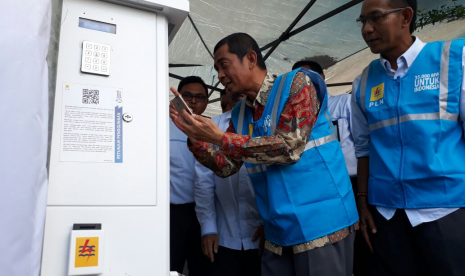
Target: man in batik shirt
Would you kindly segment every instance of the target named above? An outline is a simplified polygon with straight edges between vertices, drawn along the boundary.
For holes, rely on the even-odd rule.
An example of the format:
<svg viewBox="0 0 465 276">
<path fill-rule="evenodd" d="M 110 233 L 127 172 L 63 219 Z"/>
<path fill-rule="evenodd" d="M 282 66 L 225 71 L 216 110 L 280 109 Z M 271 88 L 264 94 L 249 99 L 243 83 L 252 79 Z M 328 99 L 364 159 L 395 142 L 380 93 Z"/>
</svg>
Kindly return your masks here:
<svg viewBox="0 0 465 276">
<path fill-rule="evenodd" d="M 257 44 L 248 34 L 236 33 L 221 40 L 214 49 L 215 68 L 222 84 L 232 93 L 247 95 L 245 99 L 233 109 L 231 124 L 227 131 L 223 132 L 210 120 L 185 113 L 187 122 L 177 113 L 173 106 L 170 107 L 170 116 L 178 128 L 188 136 L 188 144 L 196 159 L 220 177 L 227 177 L 239 171 L 244 162 L 254 185 L 258 208 L 264 224 L 266 244 L 262 259 L 262 275 L 296 276 L 305 275 L 352 275 L 354 227 L 358 219 L 349 177 L 347 171 L 338 169 L 345 166 L 344 159 L 327 111 L 326 86 L 320 77 L 314 72 L 304 69 L 297 70 L 276 78 L 269 75 Z"/>
</svg>

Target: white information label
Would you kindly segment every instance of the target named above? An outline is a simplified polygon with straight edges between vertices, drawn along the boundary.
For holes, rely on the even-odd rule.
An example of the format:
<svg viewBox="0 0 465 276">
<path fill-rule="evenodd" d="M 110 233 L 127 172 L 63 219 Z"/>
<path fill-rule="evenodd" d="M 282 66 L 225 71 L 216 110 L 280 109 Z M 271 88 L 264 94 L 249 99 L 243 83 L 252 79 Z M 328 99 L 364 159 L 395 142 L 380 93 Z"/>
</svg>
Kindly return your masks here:
<svg viewBox="0 0 465 276">
<path fill-rule="evenodd" d="M 123 155 L 122 90 L 118 88 L 86 85 L 73 83 L 63 83 L 63 99 L 60 162 L 92 162 L 123 163 Z"/>
</svg>

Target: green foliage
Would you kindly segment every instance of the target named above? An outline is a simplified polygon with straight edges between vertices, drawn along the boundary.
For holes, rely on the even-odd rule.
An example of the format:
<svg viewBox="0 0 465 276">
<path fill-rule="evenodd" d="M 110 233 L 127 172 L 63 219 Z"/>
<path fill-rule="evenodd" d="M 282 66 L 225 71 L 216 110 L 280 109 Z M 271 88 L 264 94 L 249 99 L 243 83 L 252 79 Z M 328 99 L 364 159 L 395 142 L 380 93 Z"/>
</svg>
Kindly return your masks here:
<svg viewBox="0 0 465 276">
<path fill-rule="evenodd" d="M 455 4 L 451 6 L 447 5 L 443 5 L 438 8 L 427 11 L 423 10 L 418 10 L 417 14 L 418 18 L 416 25 L 416 29 L 421 28 L 429 24 L 432 24 L 444 22 L 444 21 L 449 22 L 457 20 L 464 19 L 465 17 L 465 6 Z"/>
</svg>

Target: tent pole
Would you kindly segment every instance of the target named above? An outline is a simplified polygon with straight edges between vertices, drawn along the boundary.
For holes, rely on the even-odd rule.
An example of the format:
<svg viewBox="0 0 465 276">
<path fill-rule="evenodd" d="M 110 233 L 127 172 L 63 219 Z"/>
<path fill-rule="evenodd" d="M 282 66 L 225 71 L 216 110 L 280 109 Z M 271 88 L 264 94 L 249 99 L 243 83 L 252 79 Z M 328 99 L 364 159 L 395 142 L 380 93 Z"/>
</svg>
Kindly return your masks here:
<svg viewBox="0 0 465 276">
<path fill-rule="evenodd" d="M 283 32 L 279 38 L 273 42 L 272 41 L 273 45 L 272 48 L 268 51 L 264 57 L 265 61 L 278 46 L 281 42 L 286 40 L 289 38 L 289 34 L 295 26 L 302 18 L 306 13 L 313 5 L 316 1 L 317 0 L 311 0 L 306 6 L 299 14 L 294 20 L 288 28 L 287 28 L 285 32 Z"/>
</svg>

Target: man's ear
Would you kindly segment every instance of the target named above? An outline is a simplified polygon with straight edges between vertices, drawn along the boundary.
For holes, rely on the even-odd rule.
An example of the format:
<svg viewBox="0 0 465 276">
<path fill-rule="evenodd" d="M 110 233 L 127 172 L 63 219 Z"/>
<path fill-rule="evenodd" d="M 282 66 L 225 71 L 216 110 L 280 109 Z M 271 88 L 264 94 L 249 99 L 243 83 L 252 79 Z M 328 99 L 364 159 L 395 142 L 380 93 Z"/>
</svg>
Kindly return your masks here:
<svg viewBox="0 0 465 276">
<path fill-rule="evenodd" d="M 244 57 L 246 58 L 248 63 L 249 69 L 253 69 L 256 66 L 257 62 L 257 54 L 256 52 L 252 50 L 253 51 L 249 51 L 247 55 Z"/>
<path fill-rule="evenodd" d="M 413 19 L 414 12 L 412 8 L 411 7 L 407 7 L 402 10 L 402 27 L 405 28 L 410 29 L 410 24 Z"/>
</svg>

